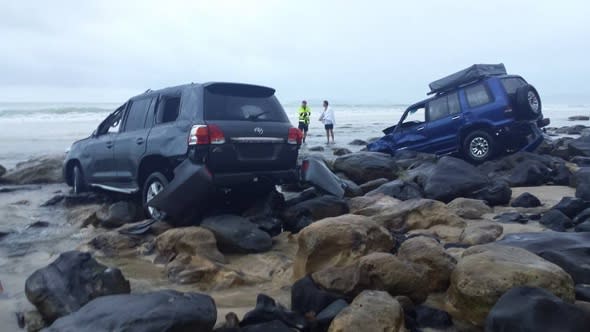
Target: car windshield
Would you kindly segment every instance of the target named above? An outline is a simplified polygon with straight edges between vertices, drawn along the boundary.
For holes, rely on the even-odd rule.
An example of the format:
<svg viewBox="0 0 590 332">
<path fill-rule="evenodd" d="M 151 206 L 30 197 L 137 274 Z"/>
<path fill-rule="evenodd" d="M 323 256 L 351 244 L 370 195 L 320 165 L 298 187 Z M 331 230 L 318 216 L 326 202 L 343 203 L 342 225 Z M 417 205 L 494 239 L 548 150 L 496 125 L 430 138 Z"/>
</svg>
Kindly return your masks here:
<svg viewBox="0 0 590 332">
<path fill-rule="evenodd" d="M 105 119 L 99 126 L 96 132 L 97 136 L 99 136 L 108 133 L 114 133 L 118 132 L 121 122 L 122 115 L 126 105 L 126 103 L 118 108 Z"/>
<path fill-rule="evenodd" d="M 402 119 L 401 124 L 404 126 L 408 126 L 414 124 L 422 123 L 425 122 L 426 116 L 425 108 L 424 106 L 420 106 L 409 110 Z"/>
</svg>

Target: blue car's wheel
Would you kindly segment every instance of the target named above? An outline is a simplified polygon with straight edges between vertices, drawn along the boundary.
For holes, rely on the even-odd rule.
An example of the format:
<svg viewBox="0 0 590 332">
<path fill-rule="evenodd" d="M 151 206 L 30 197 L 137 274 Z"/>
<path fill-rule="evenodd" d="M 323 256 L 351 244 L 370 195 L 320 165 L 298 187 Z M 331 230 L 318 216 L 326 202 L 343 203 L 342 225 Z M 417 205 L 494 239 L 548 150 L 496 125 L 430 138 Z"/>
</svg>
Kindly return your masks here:
<svg viewBox="0 0 590 332">
<path fill-rule="evenodd" d="M 495 152 L 495 143 L 491 135 L 490 135 L 485 131 L 481 130 L 477 130 L 470 133 L 465 139 L 463 145 L 463 151 L 466 158 L 470 161 L 476 163 L 480 163 L 488 160 L 492 158 Z"/>
</svg>

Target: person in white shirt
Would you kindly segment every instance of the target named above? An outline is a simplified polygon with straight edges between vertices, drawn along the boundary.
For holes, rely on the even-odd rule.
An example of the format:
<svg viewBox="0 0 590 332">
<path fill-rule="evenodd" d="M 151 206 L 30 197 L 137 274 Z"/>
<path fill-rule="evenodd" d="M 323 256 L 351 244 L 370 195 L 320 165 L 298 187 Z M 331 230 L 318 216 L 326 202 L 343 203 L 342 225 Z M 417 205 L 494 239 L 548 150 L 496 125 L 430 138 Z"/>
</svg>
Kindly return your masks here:
<svg viewBox="0 0 590 332">
<path fill-rule="evenodd" d="M 333 130 L 335 123 L 334 111 L 329 107 L 329 103 L 326 99 L 325 101 L 324 99 L 323 104 L 324 109 L 320 117 L 320 121 L 322 121 L 324 125 L 326 132 L 327 140 L 327 144 L 330 144 L 330 136 L 332 140 L 332 144 L 335 144 L 334 139 L 334 135 Z"/>
</svg>

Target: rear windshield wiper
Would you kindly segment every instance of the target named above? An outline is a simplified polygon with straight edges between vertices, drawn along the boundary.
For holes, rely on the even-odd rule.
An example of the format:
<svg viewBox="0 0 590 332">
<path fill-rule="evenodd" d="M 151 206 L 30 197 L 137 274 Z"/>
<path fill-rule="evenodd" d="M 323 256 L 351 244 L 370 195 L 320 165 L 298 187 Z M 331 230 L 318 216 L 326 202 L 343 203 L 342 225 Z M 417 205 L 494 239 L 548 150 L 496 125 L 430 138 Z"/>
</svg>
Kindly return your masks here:
<svg viewBox="0 0 590 332">
<path fill-rule="evenodd" d="M 262 112 L 254 115 L 250 115 L 246 118 L 249 120 L 255 120 L 259 119 L 260 116 L 270 113 L 268 111 L 264 111 Z"/>
</svg>

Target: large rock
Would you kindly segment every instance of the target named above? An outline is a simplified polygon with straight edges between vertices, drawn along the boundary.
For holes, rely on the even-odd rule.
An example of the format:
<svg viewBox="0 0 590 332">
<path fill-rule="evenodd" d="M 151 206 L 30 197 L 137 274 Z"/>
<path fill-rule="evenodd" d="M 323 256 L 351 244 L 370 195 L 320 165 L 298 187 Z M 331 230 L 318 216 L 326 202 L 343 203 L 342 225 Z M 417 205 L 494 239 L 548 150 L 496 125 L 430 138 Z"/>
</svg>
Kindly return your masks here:
<svg viewBox="0 0 590 332">
<path fill-rule="evenodd" d="M 217 244 L 214 234 L 210 231 L 201 227 L 192 226 L 181 228 L 173 228 L 159 235 L 155 240 L 155 246 L 157 254 L 162 258 L 161 260 L 167 262 L 171 260 L 178 255 L 184 254 L 190 256 L 201 256 L 213 261 L 224 263 L 224 256 L 218 251 Z"/>
<path fill-rule="evenodd" d="M 307 276 L 294 283 L 291 289 L 291 309 L 299 314 L 304 315 L 310 312 L 319 313 L 332 303 L 338 300 L 343 299 L 342 295 L 326 291 L 317 286 L 313 279 L 309 276 Z"/>
<path fill-rule="evenodd" d="M 342 172 L 352 180 L 359 184 L 365 183 L 369 181 L 381 178 L 386 178 L 392 180 L 396 178 L 398 169 L 394 159 L 387 154 L 371 152 L 360 152 L 342 156 L 336 159 L 333 166 L 336 171 Z"/>
<path fill-rule="evenodd" d="M 308 216 L 314 221 L 330 217 L 334 217 L 348 213 L 349 211 L 346 201 L 337 197 L 329 195 L 319 197 L 307 200 L 288 208 L 284 213 L 285 224 L 293 224 L 300 218 L 303 216 Z"/>
<path fill-rule="evenodd" d="M 577 225 L 583 223 L 587 221 L 590 221 L 590 207 L 585 209 L 584 210 L 576 215 L 573 221 L 575 225 Z"/>
<path fill-rule="evenodd" d="M 497 243 L 499 244 L 516 247 L 524 248 L 557 265 L 564 269 L 574 280 L 577 285 L 579 283 L 590 284 L 590 254 L 590 233 L 584 232 L 580 233 L 558 232 L 533 232 L 531 233 L 509 234 Z"/>
<path fill-rule="evenodd" d="M 386 183 L 375 189 L 367 193 L 368 196 L 379 194 L 384 194 L 395 198 L 401 200 L 406 200 L 413 199 L 422 198 L 421 188 L 413 182 L 405 181 L 398 179 L 393 181 Z"/>
<path fill-rule="evenodd" d="M 337 217 L 329 218 L 318 221 L 303 229 L 298 236 L 298 250 L 295 258 L 293 270 L 294 278 L 299 279 L 306 275 L 330 266 L 344 266 L 371 252 L 390 251 L 394 244 L 391 235 L 384 229 L 367 217 L 352 215 L 345 215 Z"/>
<path fill-rule="evenodd" d="M 581 156 L 590 157 L 590 136 L 583 136 L 576 139 L 570 141 L 568 145 L 569 151 L 572 156 Z"/>
<path fill-rule="evenodd" d="M 471 196 L 472 198 L 482 200 L 486 202 L 489 206 L 505 205 L 509 203 L 512 195 L 512 191 L 509 185 L 506 181 L 500 180 L 492 180 L 491 184 L 481 189 L 474 192 Z"/>
<path fill-rule="evenodd" d="M 59 319 L 48 328 L 46 332 L 75 332 L 82 331 L 105 332 L 115 331 L 142 332 L 212 331 L 217 317 L 217 312 L 213 299 L 207 295 L 195 293 L 182 293 L 170 290 L 164 290 L 150 293 L 140 294 L 116 295 L 102 297 L 92 301 L 73 314 Z"/>
<path fill-rule="evenodd" d="M 561 299 L 553 294 L 541 288 L 525 287 L 516 287 L 503 294 L 491 310 L 486 320 L 485 329 L 488 332 L 521 331 L 539 331 L 550 332 L 573 331 L 586 331 L 590 325 L 590 315 L 586 312 L 575 305 L 565 302 Z"/>
<path fill-rule="evenodd" d="M 482 326 L 489 311 L 501 295 L 513 287 L 524 286 L 540 287 L 548 290 L 569 302 L 574 302 L 574 286 L 572 278 L 558 266 L 520 248 L 495 245 L 485 245 L 468 248 L 463 254 L 451 276 L 451 285 L 447 292 L 450 303 L 458 310 L 457 314 L 460 318 L 478 326 Z"/>
<path fill-rule="evenodd" d="M 100 233 L 89 242 L 90 247 L 108 257 L 125 256 L 133 254 L 135 249 L 145 240 L 140 236 L 131 236 L 122 234 L 116 231 L 109 231 L 111 232 Z"/>
<path fill-rule="evenodd" d="M 124 225 L 125 224 L 134 222 L 137 218 L 137 216 L 141 209 L 134 203 L 129 201 L 120 201 L 115 203 L 108 206 L 104 206 L 101 210 L 98 211 L 96 215 L 101 226 L 108 228 L 116 228 Z"/>
<path fill-rule="evenodd" d="M 540 200 L 535 196 L 527 192 L 525 192 L 520 195 L 512 200 L 511 205 L 513 207 L 517 207 L 530 208 L 537 207 L 542 205 Z"/>
<path fill-rule="evenodd" d="M 464 244 L 471 245 L 485 244 L 494 241 L 501 236 L 503 232 L 503 228 L 498 222 L 485 221 L 478 222 L 472 223 L 465 228 L 462 232 L 459 238 L 459 242 Z"/>
<path fill-rule="evenodd" d="M 253 329 L 247 329 L 247 331 L 278 331 L 289 331 L 283 327 L 285 326 L 299 330 L 304 330 L 307 324 L 303 316 L 297 313 L 288 310 L 270 297 L 263 294 L 258 294 L 256 301 L 256 305 L 254 309 L 246 313 L 240 323 L 240 328 L 249 328 L 258 327 Z M 270 326 L 266 326 L 266 329 L 262 329 L 260 324 L 270 323 L 276 321 L 283 323 L 278 325 L 281 329 L 275 329 Z"/>
<path fill-rule="evenodd" d="M 221 215 L 206 218 L 201 222 L 201 227 L 208 229 L 214 234 L 217 241 L 218 248 L 223 252 L 228 253 L 255 253 L 268 251 L 272 246 L 272 239 L 269 234 L 259 229 L 257 225 L 242 217 L 234 215 Z"/>
<path fill-rule="evenodd" d="M 107 267 L 99 263 L 89 254 L 76 251 L 71 251 L 62 254 L 53 262 L 47 266 L 34 272 L 25 282 L 25 294 L 30 302 L 35 305 L 46 321 L 51 322 L 60 317 L 73 313 L 90 301 L 98 297 L 114 294 L 130 293 L 130 284 L 124 277 L 119 269 Z"/>
<path fill-rule="evenodd" d="M 469 219 L 477 219 L 481 218 L 484 214 L 492 212 L 492 208 L 487 205 L 484 201 L 480 200 L 466 198 L 457 198 L 450 202 L 447 206 L 457 214 L 458 216 Z"/>
<path fill-rule="evenodd" d="M 489 185 L 489 179 L 477 168 L 463 160 L 447 156 L 444 156 L 435 164 L 429 167 L 417 168 L 409 174 L 423 189 L 425 197 L 445 202 L 449 202 L 458 197 L 473 197 L 473 193 Z"/>
<path fill-rule="evenodd" d="M 424 236 L 418 236 L 409 239 L 403 242 L 398 250 L 398 256 L 402 259 L 425 267 L 425 276 L 428 282 L 427 289 L 428 292 L 443 291 L 448 287 L 451 273 L 456 264 L 456 260 L 449 255 L 444 249 L 443 245 L 432 238 Z"/>
<path fill-rule="evenodd" d="M 590 178 L 582 178 L 584 179 L 580 179 L 578 184 L 576 188 L 576 191 L 575 196 L 585 201 L 590 201 Z"/>
<path fill-rule="evenodd" d="M 574 226 L 572 220 L 565 214 L 558 210 L 550 210 L 543 214 L 539 222 L 541 224 L 554 231 L 561 232 L 567 231 L 565 230 Z"/>
<path fill-rule="evenodd" d="M 564 179 L 570 176 L 568 174 L 563 174 L 565 162 L 562 158 L 521 151 L 496 160 L 486 162 L 479 166 L 479 169 L 491 179 L 500 179 L 506 181 L 513 187 L 520 186 L 534 186 L 549 183 L 563 183 Z"/>
<path fill-rule="evenodd" d="M 328 330 L 330 332 L 338 332 L 377 331 L 389 331 L 394 332 L 401 331 L 405 331 L 403 310 L 399 302 L 392 297 L 388 293 L 380 291 L 371 291 L 367 290 L 358 295 L 349 306 L 342 310 L 333 320 Z"/>
<path fill-rule="evenodd" d="M 378 179 L 372 180 L 367 182 L 360 185 L 360 187 L 363 191 L 365 194 L 375 189 L 376 189 L 382 185 L 387 183 L 390 181 L 386 178 L 380 178 Z"/>
<path fill-rule="evenodd" d="M 586 202 L 580 198 L 568 197 L 563 197 L 558 203 L 551 208 L 553 210 L 558 210 L 570 218 L 574 218 L 580 213 L 587 208 L 590 208 L 590 202 Z"/>
<path fill-rule="evenodd" d="M 64 156 L 45 156 L 36 158 L 17 164 L 15 168 L 6 172 L 2 178 L 2 181 L 4 181 L 15 184 L 27 184 L 50 183 L 54 183 L 63 182 L 63 177 L 62 172 Z"/>
<path fill-rule="evenodd" d="M 427 199 L 423 199 L 411 200 L 400 202 L 392 198 L 387 198 L 383 197 L 374 203 L 356 211 L 355 214 L 369 216 L 375 221 L 390 231 L 402 233 L 408 230 L 425 229 L 438 225 L 455 226 L 459 227 L 465 226 L 465 222 L 443 203 L 438 201 Z"/>
</svg>

